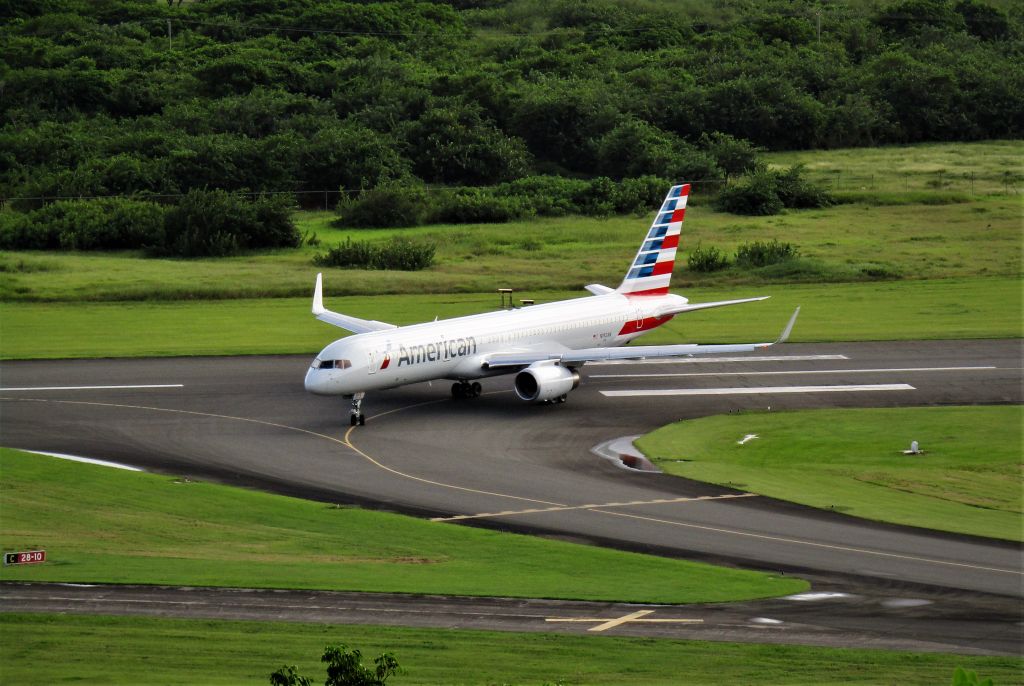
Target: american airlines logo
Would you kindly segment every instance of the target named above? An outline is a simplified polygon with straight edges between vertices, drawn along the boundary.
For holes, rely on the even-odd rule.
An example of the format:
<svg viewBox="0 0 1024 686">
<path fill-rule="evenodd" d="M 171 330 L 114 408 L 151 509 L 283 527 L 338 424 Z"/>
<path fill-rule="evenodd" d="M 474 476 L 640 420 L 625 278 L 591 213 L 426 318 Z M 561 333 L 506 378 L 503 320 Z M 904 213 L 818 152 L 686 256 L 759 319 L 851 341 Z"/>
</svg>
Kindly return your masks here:
<svg viewBox="0 0 1024 686">
<path fill-rule="evenodd" d="M 471 337 L 458 338 L 417 345 L 400 346 L 399 351 L 398 366 L 417 364 L 423 362 L 445 361 L 477 353 L 477 343 L 475 337 Z"/>
</svg>

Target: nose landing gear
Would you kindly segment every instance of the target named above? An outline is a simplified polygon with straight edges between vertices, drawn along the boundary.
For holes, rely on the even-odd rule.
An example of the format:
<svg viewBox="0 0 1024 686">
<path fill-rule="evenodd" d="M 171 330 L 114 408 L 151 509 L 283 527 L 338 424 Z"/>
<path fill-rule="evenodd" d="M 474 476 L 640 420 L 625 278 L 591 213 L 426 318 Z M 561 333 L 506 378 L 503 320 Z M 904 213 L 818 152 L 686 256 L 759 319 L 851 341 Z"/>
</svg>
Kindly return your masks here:
<svg viewBox="0 0 1024 686">
<path fill-rule="evenodd" d="M 365 417 L 361 411 L 361 403 L 366 393 L 360 392 L 352 396 L 350 415 L 350 426 L 365 425 Z"/>
</svg>

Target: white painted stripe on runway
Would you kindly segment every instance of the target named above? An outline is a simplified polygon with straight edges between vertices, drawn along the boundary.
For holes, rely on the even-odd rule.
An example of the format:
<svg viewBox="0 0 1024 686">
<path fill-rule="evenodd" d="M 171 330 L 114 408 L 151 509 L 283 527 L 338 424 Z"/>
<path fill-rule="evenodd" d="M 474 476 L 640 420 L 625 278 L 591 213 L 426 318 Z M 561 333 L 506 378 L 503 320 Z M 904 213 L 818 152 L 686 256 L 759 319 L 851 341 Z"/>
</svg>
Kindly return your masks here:
<svg viewBox="0 0 1024 686">
<path fill-rule="evenodd" d="M 895 391 L 906 390 L 916 390 L 913 386 L 906 384 L 874 384 L 872 385 L 808 386 L 752 387 L 693 389 L 663 389 L 599 391 L 607 397 L 686 396 L 721 395 L 793 394 L 800 393 L 845 392 Z"/>
<path fill-rule="evenodd" d="M 665 358 L 634 360 L 611 360 L 588 362 L 587 366 L 612 365 L 676 364 L 700 364 L 738 362 L 778 362 L 801 361 L 848 360 L 847 356 L 839 354 L 821 355 L 790 355 L 768 356 L 730 357 L 693 357 Z"/>
<path fill-rule="evenodd" d="M 665 378 L 688 377 L 725 376 L 762 376 L 787 375 L 840 374 L 847 373 L 851 374 L 874 373 L 923 372 L 981 371 L 1000 369 L 995 366 L 966 366 L 964 367 L 930 367 L 896 368 L 847 369 L 827 370 L 797 370 L 746 372 L 742 371 L 734 372 L 703 372 L 650 374 L 646 373 L 632 374 L 590 374 L 588 378 Z"/>
<path fill-rule="evenodd" d="M 109 390 L 132 389 L 152 389 L 183 388 L 184 384 L 149 384 L 145 385 L 104 385 L 82 386 L 62 386 L 40 387 L 4 387 L 0 388 L 0 392 L 29 391 L 49 391 L 80 390 Z"/>
<path fill-rule="evenodd" d="M 483 513 L 432 518 L 431 521 L 438 522 L 447 522 L 486 518 L 492 518 L 542 513 L 617 507 L 669 504 L 753 497 L 758 497 L 756 493 L 738 493 L 713 496 L 698 496 L 640 501 L 616 502 L 600 504 L 588 504 L 573 506 L 558 506 L 546 508 L 537 508 L 521 510 L 511 510 L 499 512 Z"/>
<path fill-rule="evenodd" d="M 26 452 L 67 460 L 120 469 L 131 471 L 140 472 L 145 470 L 128 465 L 90 458 L 60 453 L 32 450 L 22 450 Z"/>
</svg>

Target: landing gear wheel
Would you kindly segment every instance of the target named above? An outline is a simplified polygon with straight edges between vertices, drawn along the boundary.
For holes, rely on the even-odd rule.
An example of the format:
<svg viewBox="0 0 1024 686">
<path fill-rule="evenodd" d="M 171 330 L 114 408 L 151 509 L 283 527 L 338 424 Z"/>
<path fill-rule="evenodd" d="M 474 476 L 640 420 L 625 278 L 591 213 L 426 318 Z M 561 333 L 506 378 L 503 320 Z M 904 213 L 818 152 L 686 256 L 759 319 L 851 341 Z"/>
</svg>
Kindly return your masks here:
<svg viewBox="0 0 1024 686">
<path fill-rule="evenodd" d="M 478 382 L 461 381 L 452 385 L 451 390 L 452 397 L 455 399 L 472 398 L 478 397 L 482 392 L 482 385 Z"/>
<path fill-rule="evenodd" d="M 353 395 L 352 397 L 350 415 L 350 426 L 360 426 L 365 425 L 365 417 L 361 411 L 361 404 L 365 394 L 361 392 Z"/>
<path fill-rule="evenodd" d="M 557 402 L 561 404 L 561 403 L 565 403 L 567 400 L 567 394 L 563 394 L 557 398 Z"/>
</svg>

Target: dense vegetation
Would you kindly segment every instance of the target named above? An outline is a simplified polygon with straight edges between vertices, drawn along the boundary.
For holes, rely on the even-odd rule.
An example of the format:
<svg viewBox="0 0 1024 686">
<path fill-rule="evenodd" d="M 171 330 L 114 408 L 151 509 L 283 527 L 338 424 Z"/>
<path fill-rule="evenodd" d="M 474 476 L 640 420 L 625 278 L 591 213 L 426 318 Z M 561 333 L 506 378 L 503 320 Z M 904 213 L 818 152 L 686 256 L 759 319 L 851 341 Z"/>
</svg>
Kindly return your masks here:
<svg viewBox="0 0 1024 686">
<path fill-rule="evenodd" d="M 801 2 L 650 3 L 643 0 L 481 0 L 359 3 L 336 0 L 200 0 L 188 3 L 146 0 L 0 0 L 0 193 L 16 211 L 38 210 L 55 199 L 121 196 L 173 205 L 192 190 L 215 189 L 253 195 L 280 193 L 290 202 L 333 205 L 341 194 L 385 185 L 471 187 L 499 184 L 557 185 L 559 177 L 625 179 L 645 176 L 711 182 L 757 170 L 757 149 L 788 149 L 1021 136 L 1024 131 L 1024 73 L 1021 69 L 1024 12 L 975 0 L 901 0 L 824 4 Z M 153 208 L 135 204 L 117 209 L 148 217 L 135 245 L 167 254 L 214 254 L 296 240 L 212 238 L 197 248 L 166 222 L 159 229 Z M 496 205 L 466 190 L 430 204 L 443 221 L 493 221 L 527 214 L 546 199 L 536 190 L 529 199 L 512 193 Z M 61 247 L 116 247 L 124 237 L 71 237 L 57 239 Z M 53 244 L 53 220 L 44 243 Z M 47 223 L 37 214 L 28 226 Z"/>
</svg>

